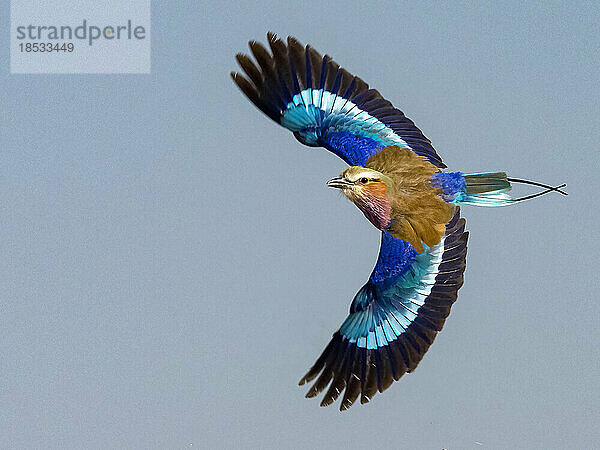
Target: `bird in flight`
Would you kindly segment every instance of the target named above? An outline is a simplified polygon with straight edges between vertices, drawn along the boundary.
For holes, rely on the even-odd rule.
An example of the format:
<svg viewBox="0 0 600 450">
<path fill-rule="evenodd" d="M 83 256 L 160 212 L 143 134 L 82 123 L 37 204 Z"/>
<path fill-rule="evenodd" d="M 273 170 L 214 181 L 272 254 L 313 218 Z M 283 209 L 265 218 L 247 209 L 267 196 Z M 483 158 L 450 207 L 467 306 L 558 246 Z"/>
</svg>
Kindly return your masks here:
<svg viewBox="0 0 600 450">
<path fill-rule="evenodd" d="M 379 256 L 367 283 L 360 289 L 352 301 L 349 314 L 315 363 L 300 381 L 300 386 L 316 379 L 305 396 L 314 397 L 326 389 L 321 406 L 331 405 L 343 392 L 340 410 L 348 409 L 360 395 L 361 403 L 369 402 L 377 392 L 382 392 L 406 373 L 414 371 L 442 328 L 463 282 L 468 234 L 465 230 L 465 220 L 460 217 L 460 203 L 492 207 L 509 205 L 553 191 L 567 195 L 561 188 L 509 177 L 503 172 L 465 173 L 442 171 L 446 167 L 428 140 L 410 119 L 361 79 L 342 68 L 327 55 L 322 56 L 310 46 L 304 46 L 291 36 L 285 42 L 272 33 L 267 34 L 270 52 L 258 42 L 250 41 L 249 46 L 256 62 L 243 53 L 235 56 L 245 75 L 232 72 L 233 80 L 251 102 L 274 121 L 293 132 L 296 139 L 305 145 L 325 148 L 340 157 L 350 166 L 328 182 L 328 186 L 338 189 L 357 206 L 369 221 L 382 232 Z M 536 194 L 518 198 L 510 197 L 511 183 L 525 183 L 545 188 Z"/>
</svg>

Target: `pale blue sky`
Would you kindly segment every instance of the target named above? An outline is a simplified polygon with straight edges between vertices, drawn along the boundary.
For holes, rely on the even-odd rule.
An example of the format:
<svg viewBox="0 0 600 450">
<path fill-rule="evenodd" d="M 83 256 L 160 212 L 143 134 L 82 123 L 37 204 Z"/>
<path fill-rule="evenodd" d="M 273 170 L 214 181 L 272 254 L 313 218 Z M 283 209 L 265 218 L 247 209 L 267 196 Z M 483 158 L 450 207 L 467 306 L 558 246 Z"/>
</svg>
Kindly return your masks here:
<svg viewBox="0 0 600 450">
<path fill-rule="evenodd" d="M 600 125 L 600 10 L 595 2 L 440 2 L 269 2 L 259 5 L 205 2 L 153 2 L 151 75 L 9 75 L 9 33 L 2 35 L 0 86 L 0 291 L 2 295 L 0 321 L 0 448 L 135 449 L 242 448 L 561 449 L 595 447 L 599 440 L 599 380 L 598 184 Z M 378 252 L 379 234 L 357 209 L 324 184 L 344 168 L 344 162 L 324 150 L 305 147 L 263 116 L 238 91 L 229 78 L 236 52 L 245 50 L 247 39 L 264 40 L 268 30 L 309 43 L 370 83 L 417 123 L 452 170 L 472 171 L 504 169 L 512 176 L 568 185 L 569 197 L 554 195 L 504 209 L 462 208 L 470 234 L 465 283 L 444 329 L 414 374 L 409 374 L 371 402 L 340 414 L 336 407 L 322 408 L 295 384 L 315 360 L 346 315 L 352 297 L 368 277 Z M 7 1 L 0 8 L 0 21 L 8 25 L 9 9 Z"/>
</svg>

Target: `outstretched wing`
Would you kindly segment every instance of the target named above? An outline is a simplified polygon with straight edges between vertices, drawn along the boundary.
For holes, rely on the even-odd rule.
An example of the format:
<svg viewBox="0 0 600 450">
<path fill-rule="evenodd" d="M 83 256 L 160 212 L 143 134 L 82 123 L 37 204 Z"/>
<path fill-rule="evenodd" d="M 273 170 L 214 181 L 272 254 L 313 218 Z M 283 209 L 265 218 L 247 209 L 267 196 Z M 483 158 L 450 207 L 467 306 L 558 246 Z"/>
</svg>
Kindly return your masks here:
<svg viewBox="0 0 600 450">
<path fill-rule="evenodd" d="M 426 157 L 439 168 L 446 167 L 428 140 L 410 119 L 361 79 L 352 75 L 337 64 L 327 55 L 323 57 L 310 46 L 303 47 L 296 39 L 289 37 L 286 44 L 271 33 L 267 35 L 272 54 L 256 41 L 248 43 L 258 66 L 247 55 L 237 54 L 237 60 L 248 78 L 238 73 L 232 73 L 232 78 L 249 99 L 270 118 L 293 132 L 298 140 L 307 145 L 324 147 L 341 157 L 350 165 L 364 165 L 368 158 L 386 146 L 393 145 L 409 148 L 417 154 Z"/>
<path fill-rule="evenodd" d="M 414 370 L 443 326 L 463 282 L 468 233 L 464 232 L 465 222 L 458 209 L 453 218 L 446 226 L 446 233 L 438 244 L 418 255 L 411 245 L 390 235 L 384 231 L 378 260 L 369 280 L 359 291 L 352 302 L 350 313 L 314 365 L 302 379 L 300 385 L 319 377 L 307 393 L 307 397 L 315 397 L 331 383 L 320 405 L 329 406 L 344 391 L 340 409 L 344 410 L 350 407 L 360 394 L 362 404 L 370 401 L 377 391 L 382 392 L 405 373 Z"/>
</svg>

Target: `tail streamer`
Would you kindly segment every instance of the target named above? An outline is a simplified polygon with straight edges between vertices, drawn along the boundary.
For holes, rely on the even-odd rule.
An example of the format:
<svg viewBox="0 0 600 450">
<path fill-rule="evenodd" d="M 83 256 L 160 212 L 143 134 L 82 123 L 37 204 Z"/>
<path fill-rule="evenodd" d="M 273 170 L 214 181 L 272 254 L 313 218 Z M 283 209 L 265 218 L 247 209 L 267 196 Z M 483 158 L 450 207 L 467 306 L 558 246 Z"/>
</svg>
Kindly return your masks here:
<svg viewBox="0 0 600 450">
<path fill-rule="evenodd" d="M 514 199 L 515 202 L 520 201 L 531 199 L 543 195 L 552 191 L 555 191 L 563 195 L 567 196 L 569 194 L 560 189 L 566 187 L 566 182 L 558 186 L 554 187 L 540 183 L 528 180 L 519 179 L 513 178 L 507 178 L 508 181 L 512 183 L 518 183 L 532 185 L 545 188 L 545 190 L 541 192 L 534 194 Z"/>
</svg>

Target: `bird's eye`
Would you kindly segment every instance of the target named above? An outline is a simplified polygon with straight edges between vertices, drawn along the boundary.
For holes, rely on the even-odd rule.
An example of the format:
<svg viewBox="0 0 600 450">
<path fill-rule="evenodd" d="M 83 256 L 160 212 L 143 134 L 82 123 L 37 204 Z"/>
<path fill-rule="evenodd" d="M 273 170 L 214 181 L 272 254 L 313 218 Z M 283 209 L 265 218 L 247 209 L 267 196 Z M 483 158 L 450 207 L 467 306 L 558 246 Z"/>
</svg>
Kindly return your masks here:
<svg viewBox="0 0 600 450">
<path fill-rule="evenodd" d="M 364 177 L 363 177 L 359 179 L 360 183 L 365 184 L 367 184 L 369 180 L 368 178 Z"/>
</svg>

